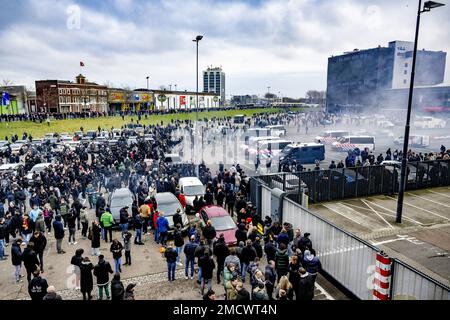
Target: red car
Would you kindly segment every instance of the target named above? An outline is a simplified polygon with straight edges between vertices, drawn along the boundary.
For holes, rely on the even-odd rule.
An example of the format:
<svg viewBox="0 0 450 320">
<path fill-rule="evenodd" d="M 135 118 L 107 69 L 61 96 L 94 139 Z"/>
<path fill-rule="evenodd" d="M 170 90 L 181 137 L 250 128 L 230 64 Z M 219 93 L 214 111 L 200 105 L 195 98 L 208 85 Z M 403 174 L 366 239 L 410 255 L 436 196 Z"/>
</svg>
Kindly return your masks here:
<svg viewBox="0 0 450 320">
<path fill-rule="evenodd" d="M 209 205 L 202 208 L 199 213 L 199 217 L 204 224 L 209 220 L 211 220 L 212 224 L 216 231 L 216 238 L 223 234 L 225 239 L 225 243 L 229 246 L 233 246 L 237 244 L 237 240 L 235 236 L 235 233 L 238 228 L 236 224 L 226 210 L 221 207 L 213 205 Z"/>
</svg>

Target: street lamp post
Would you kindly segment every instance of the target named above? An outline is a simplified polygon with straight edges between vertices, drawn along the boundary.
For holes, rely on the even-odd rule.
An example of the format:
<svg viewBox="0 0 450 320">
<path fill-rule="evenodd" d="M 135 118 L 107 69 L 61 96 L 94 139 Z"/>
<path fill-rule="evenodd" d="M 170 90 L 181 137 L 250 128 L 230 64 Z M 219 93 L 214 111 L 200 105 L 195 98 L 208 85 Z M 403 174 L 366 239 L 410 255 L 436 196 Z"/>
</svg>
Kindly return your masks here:
<svg viewBox="0 0 450 320">
<path fill-rule="evenodd" d="M 199 106 L 198 87 L 198 45 L 200 40 L 202 40 L 203 36 L 201 35 L 197 35 L 195 39 L 191 41 L 197 42 L 196 43 L 196 121 L 198 121 L 198 113 Z"/>
<path fill-rule="evenodd" d="M 406 171 L 407 157 L 408 147 L 410 128 L 410 123 L 412 104 L 414 84 L 415 70 L 416 59 L 418 38 L 420 22 L 420 17 L 421 13 L 430 11 L 431 9 L 439 7 L 444 5 L 444 4 L 431 1 L 426 1 L 422 11 L 422 0 L 419 0 L 418 7 L 416 24 L 414 45 L 411 75 L 408 100 L 407 115 L 405 129 L 403 148 L 401 167 L 401 173 L 397 204 L 396 219 L 396 223 L 401 223 L 403 206 L 403 202 L 406 180 Z"/>
<path fill-rule="evenodd" d="M 147 87 L 146 87 L 148 91 L 149 89 L 149 76 L 146 77 Z"/>
</svg>

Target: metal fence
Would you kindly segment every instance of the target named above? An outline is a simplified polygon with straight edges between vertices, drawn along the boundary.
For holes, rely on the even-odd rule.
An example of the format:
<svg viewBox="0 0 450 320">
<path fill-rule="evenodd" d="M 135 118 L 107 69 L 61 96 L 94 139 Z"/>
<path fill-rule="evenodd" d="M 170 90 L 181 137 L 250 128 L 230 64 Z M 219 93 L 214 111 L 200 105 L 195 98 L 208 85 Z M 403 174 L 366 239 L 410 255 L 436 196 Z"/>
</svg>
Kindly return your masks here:
<svg viewBox="0 0 450 320">
<path fill-rule="evenodd" d="M 442 284 L 398 259 L 394 259 L 393 268 L 393 275 L 391 283 L 391 293 L 392 299 L 406 299 L 429 300 L 450 300 L 450 288 Z"/>
<path fill-rule="evenodd" d="M 393 194 L 397 192 L 399 187 L 400 173 L 400 167 L 396 165 L 379 165 L 373 166 L 349 168 L 333 169 L 271 174 L 257 177 L 262 181 L 270 188 L 278 188 L 284 191 L 292 193 L 306 193 L 309 197 L 309 201 L 314 202 L 318 202 L 383 194 Z M 409 162 L 407 165 L 407 173 L 406 190 L 412 190 L 424 188 L 444 186 L 450 185 L 450 160 L 435 160 L 437 161 L 417 162 Z"/>
<path fill-rule="evenodd" d="M 294 228 L 300 228 L 306 232 L 312 233 L 310 238 L 325 271 L 357 297 L 365 300 L 372 299 L 373 292 L 372 279 L 375 268 L 375 260 L 378 249 L 366 242 L 341 229 L 311 212 L 305 209 L 290 199 L 284 198 L 283 205 L 282 222 L 288 222 L 292 224 Z"/>
<path fill-rule="evenodd" d="M 360 299 L 369 300 L 373 299 L 373 282 L 375 271 L 376 254 L 380 249 L 342 229 L 332 223 L 303 207 L 299 203 L 300 198 L 296 192 L 283 197 L 282 202 L 281 222 L 290 222 L 294 228 L 299 228 L 304 232 L 309 232 L 312 242 L 317 254 L 321 261 L 324 271 L 353 294 Z M 450 288 L 398 259 L 394 258 L 392 262 L 391 299 L 444 300 L 450 300 Z M 250 197 L 260 210 L 260 215 L 269 215 L 272 210 L 272 194 L 271 189 L 261 177 L 253 177 L 251 182 Z M 267 183 L 273 184 L 271 179 L 266 179 Z"/>
</svg>

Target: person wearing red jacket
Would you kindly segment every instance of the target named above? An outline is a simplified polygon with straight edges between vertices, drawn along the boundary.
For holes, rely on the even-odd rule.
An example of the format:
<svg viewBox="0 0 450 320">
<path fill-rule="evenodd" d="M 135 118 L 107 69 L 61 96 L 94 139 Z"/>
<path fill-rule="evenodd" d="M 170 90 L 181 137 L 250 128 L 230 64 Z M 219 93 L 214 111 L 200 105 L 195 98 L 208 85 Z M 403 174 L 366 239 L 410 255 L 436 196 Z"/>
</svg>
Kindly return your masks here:
<svg viewBox="0 0 450 320">
<path fill-rule="evenodd" d="M 183 208 L 186 208 L 186 203 L 187 205 L 185 195 L 182 193 L 180 193 L 178 197 L 178 199 Z"/>
<path fill-rule="evenodd" d="M 154 238 L 155 242 L 159 243 L 159 238 L 157 224 L 156 222 L 159 216 L 159 212 L 156 210 L 155 209 L 153 216 L 154 235 Z"/>
</svg>

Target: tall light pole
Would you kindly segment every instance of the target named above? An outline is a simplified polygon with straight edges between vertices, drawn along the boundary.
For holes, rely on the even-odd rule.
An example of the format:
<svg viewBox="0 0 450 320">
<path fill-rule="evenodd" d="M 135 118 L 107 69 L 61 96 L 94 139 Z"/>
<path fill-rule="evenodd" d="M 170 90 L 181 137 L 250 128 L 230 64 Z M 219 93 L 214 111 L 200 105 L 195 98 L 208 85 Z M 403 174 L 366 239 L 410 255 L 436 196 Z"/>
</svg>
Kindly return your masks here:
<svg viewBox="0 0 450 320">
<path fill-rule="evenodd" d="M 195 39 L 191 40 L 195 42 L 196 42 L 196 121 L 198 121 L 198 113 L 199 106 L 198 87 L 198 45 L 200 40 L 202 40 L 203 36 L 201 35 L 197 35 Z"/>
<path fill-rule="evenodd" d="M 149 90 L 149 76 L 146 77 L 147 86 L 147 90 Z"/>
<path fill-rule="evenodd" d="M 407 115 L 405 129 L 403 148 L 401 167 L 401 173 L 397 204 L 396 219 L 396 223 L 401 223 L 403 206 L 403 202 L 406 180 L 406 173 L 407 157 L 408 147 L 410 128 L 410 123 L 412 104 L 414 84 L 415 70 L 416 59 L 418 38 L 420 22 L 420 15 L 425 12 L 427 12 L 434 8 L 444 6 L 444 4 L 431 1 L 426 1 L 422 10 L 422 0 L 419 0 L 418 7 L 416 24 L 414 45 L 412 65 L 410 83 L 408 100 Z"/>
<path fill-rule="evenodd" d="M 177 91 L 177 84 L 174 84 L 175 87 L 175 91 Z"/>
<path fill-rule="evenodd" d="M 169 91 L 173 90 L 172 89 L 172 84 L 169 84 Z"/>
</svg>

